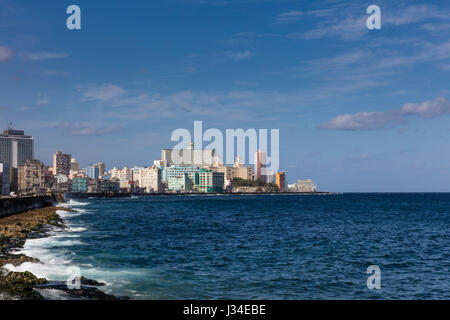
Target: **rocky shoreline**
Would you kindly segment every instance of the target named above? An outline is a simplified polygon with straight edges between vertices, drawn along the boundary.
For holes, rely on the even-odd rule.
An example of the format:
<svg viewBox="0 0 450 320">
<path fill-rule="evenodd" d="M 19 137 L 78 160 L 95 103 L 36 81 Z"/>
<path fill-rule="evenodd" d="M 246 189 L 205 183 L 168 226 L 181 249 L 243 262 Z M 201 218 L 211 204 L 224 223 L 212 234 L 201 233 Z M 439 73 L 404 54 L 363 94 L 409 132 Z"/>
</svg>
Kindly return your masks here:
<svg viewBox="0 0 450 320">
<path fill-rule="evenodd" d="M 55 299 L 82 300 L 117 300 L 118 298 L 103 292 L 97 288 L 105 285 L 99 282 L 81 277 L 80 280 L 81 287 L 78 289 L 69 289 L 65 282 L 48 280 L 43 278 L 38 278 L 30 272 L 8 272 L 2 268 L 5 265 L 10 264 L 18 266 L 25 262 L 39 263 L 39 259 L 20 254 L 15 254 L 16 251 L 23 247 L 27 238 L 35 238 L 46 237 L 50 226 L 61 228 L 66 228 L 62 220 L 57 213 L 58 210 L 71 211 L 75 211 L 64 207 L 48 207 L 0 218 L 0 300 L 51 300 L 53 296 Z"/>
</svg>

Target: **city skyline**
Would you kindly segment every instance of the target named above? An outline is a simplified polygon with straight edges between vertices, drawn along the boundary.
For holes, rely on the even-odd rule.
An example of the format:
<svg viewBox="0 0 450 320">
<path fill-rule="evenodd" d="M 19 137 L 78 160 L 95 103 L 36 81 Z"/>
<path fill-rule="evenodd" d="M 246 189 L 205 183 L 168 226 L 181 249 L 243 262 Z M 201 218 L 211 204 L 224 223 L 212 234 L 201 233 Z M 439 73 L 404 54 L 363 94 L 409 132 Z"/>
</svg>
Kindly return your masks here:
<svg viewBox="0 0 450 320">
<path fill-rule="evenodd" d="M 449 95 L 450 61 L 449 27 L 450 7 L 437 1 L 398 1 L 394 3 L 381 2 L 382 30 L 369 30 L 365 27 L 367 2 L 324 1 L 311 3 L 247 0 L 206 2 L 185 0 L 115 3 L 95 3 L 83 0 L 77 2 L 82 12 L 82 29 L 69 31 L 65 25 L 67 2 L 42 1 L 38 3 L 5 0 L 1 3 L 0 48 L 0 125 L 6 128 L 10 122 L 35 138 L 35 158 L 51 164 L 53 154 L 58 150 L 72 154 L 83 166 L 104 160 L 108 167 L 146 165 L 160 158 L 160 149 L 173 147 L 169 134 L 176 128 L 191 128 L 193 120 L 202 120 L 206 128 L 280 128 L 280 169 L 286 172 L 287 181 L 311 178 L 326 191 L 450 191 L 450 149 L 445 147 L 450 131 L 448 124 L 450 109 Z"/>
</svg>

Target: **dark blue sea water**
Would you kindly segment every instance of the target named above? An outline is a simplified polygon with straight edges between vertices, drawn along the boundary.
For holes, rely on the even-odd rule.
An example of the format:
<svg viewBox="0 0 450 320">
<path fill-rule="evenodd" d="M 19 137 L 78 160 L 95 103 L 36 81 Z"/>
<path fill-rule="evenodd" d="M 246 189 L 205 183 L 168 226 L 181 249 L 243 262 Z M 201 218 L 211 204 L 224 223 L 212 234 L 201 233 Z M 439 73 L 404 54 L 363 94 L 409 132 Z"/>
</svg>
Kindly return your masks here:
<svg viewBox="0 0 450 320">
<path fill-rule="evenodd" d="M 67 266 L 79 266 L 84 276 L 104 281 L 108 284 L 105 291 L 138 299 L 437 299 L 450 298 L 450 194 L 347 194 L 322 196 L 281 195 L 273 196 L 205 196 L 171 197 L 166 196 L 111 200 L 99 199 L 71 201 L 70 205 L 79 213 L 61 213 L 71 229 L 63 232 L 55 232 L 52 237 L 27 241 L 24 252 L 41 259 L 45 264 L 27 263 L 16 269 L 26 269 L 46 278 L 67 279 Z M 366 285 L 368 275 L 365 270 L 371 265 L 378 265 L 381 270 L 381 290 L 369 290 Z"/>
</svg>

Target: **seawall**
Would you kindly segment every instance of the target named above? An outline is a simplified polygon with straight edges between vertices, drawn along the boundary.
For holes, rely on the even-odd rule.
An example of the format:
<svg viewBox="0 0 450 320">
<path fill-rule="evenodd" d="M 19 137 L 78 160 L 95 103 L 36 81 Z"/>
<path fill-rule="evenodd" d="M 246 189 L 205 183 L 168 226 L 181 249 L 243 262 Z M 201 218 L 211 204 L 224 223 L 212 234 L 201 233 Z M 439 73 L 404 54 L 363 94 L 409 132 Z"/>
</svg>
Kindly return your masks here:
<svg viewBox="0 0 450 320">
<path fill-rule="evenodd" d="M 52 196 L 31 196 L 27 197 L 5 198 L 0 198 L 0 217 L 2 217 L 14 214 L 25 212 L 30 210 L 41 209 L 39 208 L 49 207 L 53 205 L 53 201 Z"/>
</svg>

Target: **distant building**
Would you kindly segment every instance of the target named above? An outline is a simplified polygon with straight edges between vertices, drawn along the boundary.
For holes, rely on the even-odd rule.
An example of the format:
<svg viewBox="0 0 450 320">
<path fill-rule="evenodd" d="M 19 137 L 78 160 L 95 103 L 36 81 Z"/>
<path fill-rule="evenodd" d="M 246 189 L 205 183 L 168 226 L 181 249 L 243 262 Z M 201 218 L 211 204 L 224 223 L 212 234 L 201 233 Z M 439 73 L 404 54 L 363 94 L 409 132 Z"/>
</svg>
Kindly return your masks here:
<svg viewBox="0 0 450 320">
<path fill-rule="evenodd" d="M 166 161 L 162 160 L 155 160 L 153 164 L 161 170 L 161 181 L 166 182 L 167 182 L 167 165 Z"/>
<path fill-rule="evenodd" d="M 224 174 L 224 186 L 225 186 L 231 181 L 235 178 L 239 178 L 245 180 L 253 180 L 253 171 L 252 167 L 244 167 L 242 163 L 238 161 L 237 160 L 234 166 L 223 166 L 221 165 L 210 168 L 215 172 L 219 172 Z"/>
<path fill-rule="evenodd" d="M 105 173 L 105 163 L 103 162 L 98 162 L 94 165 L 99 168 L 99 176 L 102 177 Z"/>
<path fill-rule="evenodd" d="M 9 177 L 10 181 L 9 182 L 10 188 L 10 192 L 18 193 L 18 168 L 10 167 L 9 170 Z"/>
<path fill-rule="evenodd" d="M 300 192 L 317 192 L 317 187 L 313 182 L 313 181 L 309 179 L 307 180 L 298 180 L 295 187 L 295 191 Z"/>
<path fill-rule="evenodd" d="M 161 173 L 161 169 L 156 166 L 144 168 L 134 168 L 133 179 L 137 187 L 144 189 L 148 193 L 153 192 L 157 193 L 162 192 Z"/>
<path fill-rule="evenodd" d="M 200 171 L 200 167 L 184 166 L 172 166 L 167 169 L 167 181 L 169 190 L 179 190 L 181 189 L 187 191 L 191 190 L 194 184 L 195 174 Z"/>
<path fill-rule="evenodd" d="M 179 166 L 206 167 L 212 166 L 216 157 L 215 149 L 195 149 L 194 145 L 191 141 L 186 149 L 162 149 L 161 157 L 163 162 L 169 167 L 174 165 Z"/>
<path fill-rule="evenodd" d="M 120 187 L 124 189 L 129 189 L 133 186 L 132 185 L 129 183 L 133 181 L 133 170 L 127 167 L 122 168 L 124 169 L 119 170 L 118 174 L 118 178 L 120 181 Z M 133 185 L 134 188 L 134 183 Z"/>
<path fill-rule="evenodd" d="M 91 179 L 99 179 L 100 175 L 100 171 L 98 166 L 94 165 L 89 165 L 89 166 L 85 168 L 85 172 L 86 176 L 90 178 Z"/>
<path fill-rule="evenodd" d="M 0 196 L 6 196 L 10 194 L 10 168 L 6 165 L 2 163 L 0 163 Z"/>
<path fill-rule="evenodd" d="M 80 171 L 80 162 L 79 164 L 75 158 L 72 158 L 71 161 L 70 167 L 70 171 Z"/>
<path fill-rule="evenodd" d="M 72 192 L 79 193 L 83 193 L 88 192 L 89 184 L 89 179 L 87 178 L 74 178 L 72 181 Z"/>
<path fill-rule="evenodd" d="M 286 173 L 284 172 L 277 172 L 276 177 L 276 183 L 278 187 L 280 192 L 285 192 L 286 190 Z"/>
<path fill-rule="evenodd" d="M 209 169 L 200 169 L 198 173 L 195 174 L 194 187 L 197 191 L 201 192 L 210 193 L 219 193 L 223 192 L 224 188 L 224 172 L 215 172 Z"/>
<path fill-rule="evenodd" d="M 0 162 L 8 166 L 9 167 L 18 168 L 19 165 L 24 163 L 28 160 L 34 160 L 34 140 L 32 136 L 28 136 L 24 135 L 24 131 L 20 130 L 14 130 L 10 128 L 2 133 L 4 134 L 0 134 Z"/>
<path fill-rule="evenodd" d="M 119 192 L 120 190 L 120 184 L 118 180 L 100 180 L 100 189 L 99 191 L 103 193 L 115 192 Z"/>
<path fill-rule="evenodd" d="M 72 160 L 71 154 L 63 154 L 60 150 L 53 155 L 53 171 L 52 171 L 55 176 L 62 174 L 63 175 L 69 176 L 71 168 L 71 158 Z"/>
<path fill-rule="evenodd" d="M 41 193 L 45 191 L 46 173 L 46 167 L 41 161 L 37 160 L 28 160 L 19 166 L 18 170 L 19 192 L 24 193 Z"/>
<path fill-rule="evenodd" d="M 57 178 L 53 175 L 52 170 L 49 170 L 53 167 L 48 167 L 45 173 L 45 176 L 44 181 L 45 179 L 44 188 L 47 190 L 57 190 Z"/>
<path fill-rule="evenodd" d="M 90 164 L 86 169 L 85 167 L 85 172 L 88 177 L 92 179 L 99 179 L 99 178 L 104 176 L 105 174 L 105 163 L 103 162 L 98 162 L 94 164 Z"/>
<path fill-rule="evenodd" d="M 260 150 L 258 150 L 255 154 L 255 159 L 254 163 L 255 169 L 255 180 L 258 181 L 262 181 L 267 182 L 266 173 L 266 153 Z"/>
</svg>

